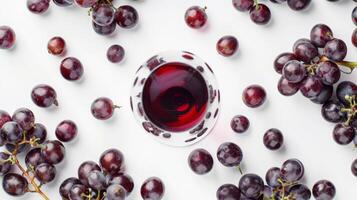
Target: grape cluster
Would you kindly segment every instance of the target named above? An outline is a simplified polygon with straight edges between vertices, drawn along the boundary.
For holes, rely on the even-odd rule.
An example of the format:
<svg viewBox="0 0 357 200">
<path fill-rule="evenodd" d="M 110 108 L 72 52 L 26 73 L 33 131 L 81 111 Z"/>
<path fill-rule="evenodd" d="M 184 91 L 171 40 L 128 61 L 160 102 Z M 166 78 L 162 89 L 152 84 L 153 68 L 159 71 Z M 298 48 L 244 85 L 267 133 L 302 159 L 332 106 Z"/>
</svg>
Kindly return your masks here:
<svg viewBox="0 0 357 200">
<path fill-rule="evenodd" d="M 114 32 L 116 28 L 116 24 L 122 28 L 127 29 L 134 28 L 137 23 L 139 18 L 137 10 L 133 7 L 129 5 L 123 5 L 117 8 L 112 4 L 113 0 L 52 0 L 55 4 L 61 7 L 65 7 L 73 5 L 75 3 L 79 6 L 83 8 L 89 8 L 89 14 L 91 14 L 92 20 L 92 24 L 93 30 L 97 33 L 101 35 L 108 35 Z M 37 14 L 41 14 L 45 13 L 48 9 L 50 5 L 51 0 L 27 0 L 27 6 L 29 10 L 33 13 Z"/>
<path fill-rule="evenodd" d="M 336 190 L 334 186 L 330 181 L 324 180 L 319 181 L 313 186 L 312 191 L 305 185 L 301 181 L 304 174 L 304 167 L 301 161 L 297 159 L 289 159 L 284 162 L 280 168 L 276 167 L 273 167 L 268 170 L 265 177 L 266 184 L 264 184 L 263 178 L 256 174 L 251 173 L 245 174 L 241 177 L 237 186 L 233 184 L 225 184 L 219 187 L 216 193 L 217 200 L 259 200 L 309 200 L 313 194 L 314 198 L 320 200 L 331 200 L 335 197 Z"/>
<path fill-rule="evenodd" d="M 271 18 L 271 12 L 268 6 L 262 3 L 259 3 L 258 0 L 232 0 L 233 6 L 239 11 L 245 12 L 249 10 L 249 14 L 252 21 L 257 24 L 262 25 L 268 24 Z M 297 11 L 303 10 L 309 6 L 311 2 L 311 0 L 270 0 L 271 2 L 279 4 L 286 2 L 291 9 Z"/>
<path fill-rule="evenodd" d="M 0 146 L 5 146 L 4 151 L 0 152 L 0 175 L 4 176 L 2 184 L 4 191 L 8 194 L 14 196 L 20 196 L 30 192 L 35 192 L 42 196 L 42 198 L 48 200 L 49 198 L 42 192 L 41 187 L 45 184 L 53 181 L 56 175 L 56 165 L 62 162 L 65 156 L 65 147 L 59 140 L 48 140 L 46 127 L 44 125 L 35 122 L 35 117 L 32 111 L 26 108 L 21 108 L 16 110 L 11 117 L 6 111 L 0 110 Z M 19 162 L 18 155 L 25 152 L 25 167 Z"/>
<path fill-rule="evenodd" d="M 127 198 L 133 190 L 134 186 L 134 182 L 131 176 L 125 173 L 124 156 L 121 151 L 114 149 L 109 149 L 102 153 L 99 159 L 99 164 L 93 161 L 86 161 L 81 164 L 78 169 L 78 174 L 77 178 L 74 177 L 68 178 L 62 182 L 59 189 L 59 193 L 64 200 L 123 200 Z M 145 181 L 141 188 L 141 194 L 144 200 L 160 200 L 164 193 L 164 185 L 161 180 L 155 177 L 151 177 Z"/>
<path fill-rule="evenodd" d="M 313 102 L 319 104 L 323 104 L 322 109 L 322 116 L 329 122 L 337 123 L 333 131 L 333 138 L 339 144 L 346 145 L 352 142 L 356 136 L 357 122 L 357 87 L 354 82 L 344 81 L 338 83 L 334 96 L 334 90 L 333 86 L 340 80 L 341 72 L 349 73 L 357 67 L 357 63 L 344 61 L 347 51 L 347 47 L 344 41 L 334 38 L 332 31 L 326 24 L 317 24 L 312 29 L 310 35 L 310 39 L 300 39 L 296 41 L 293 47 L 293 53 L 283 53 L 278 56 L 274 62 L 274 67 L 277 72 L 282 75 L 278 83 L 278 89 L 280 93 L 286 96 L 292 96 L 300 90 L 302 94 Z M 357 145 L 357 139 L 355 139 L 355 145 Z M 342 66 L 345 70 L 343 72 Z"/>
</svg>

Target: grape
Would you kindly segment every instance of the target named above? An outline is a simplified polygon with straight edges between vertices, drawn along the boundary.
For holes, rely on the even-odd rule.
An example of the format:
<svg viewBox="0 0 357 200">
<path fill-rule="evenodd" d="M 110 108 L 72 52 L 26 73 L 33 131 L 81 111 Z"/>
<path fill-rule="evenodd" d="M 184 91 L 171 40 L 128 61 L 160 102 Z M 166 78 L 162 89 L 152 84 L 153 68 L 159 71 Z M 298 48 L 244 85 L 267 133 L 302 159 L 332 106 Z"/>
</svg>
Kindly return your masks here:
<svg viewBox="0 0 357 200">
<path fill-rule="evenodd" d="M 342 112 L 341 111 L 342 105 L 339 103 L 334 102 L 332 101 L 328 101 L 330 102 L 326 102 L 322 107 L 321 111 L 322 115 L 327 121 L 335 123 L 341 122 L 347 116 Z"/>
<path fill-rule="evenodd" d="M 10 195 L 13 196 L 20 196 L 24 195 L 27 191 L 28 182 L 27 181 L 23 176 L 13 173 L 9 173 L 5 175 L 3 179 L 2 186 L 5 192 Z"/>
<path fill-rule="evenodd" d="M 133 179 L 127 174 L 122 174 L 118 175 L 110 176 L 109 180 L 108 181 L 108 185 L 114 184 L 118 184 L 124 187 L 127 196 L 133 191 L 134 185 Z"/>
<path fill-rule="evenodd" d="M 11 28 L 8 26 L 0 26 L 0 49 L 9 49 L 13 47 L 15 43 L 16 37 L 16 35 L 12 28 Z"/>
<path fill-rule="evenodd" d="M 311 2 L 311 0 L 287 0 L 288 6 L 292 9 L 296 11 L 299 11 L 307 8 Z"/>
<path fill-rule="evenodd" d="M 105 26 L 101 26 L 97 24 L 93 21 L 92 24 L 93 30 L 97 33 L 101 35 L 109 35 L 114 32 L 116 28 L 116 24 L 114 20 L 111 24 Z"/>
<path fill-rule="evenodd" d="M 318 96 L 321 92 L 323 88 L 323 84 L 321 78 L 314 76 L 308 76 L 303 82 L 300 87 L 300 90 L 303 95 L 308 98 L 313 98 Z"/>
<path fill-rule="evenodd" d="M 347 81 L 343 81 L 338 84 L 336 91 L 336 95 L 339 101 L 343 104 L 347 106 L 351 106 L 348 104 L 350 104 L 348 100 L 347 102 L 346 96 L 352 96 L 356 95 L 357 97 L 357 84 L 356 86 L 353 82 Z"/>
<path fill-rule="evenodd" d="M 336 125 L 333 131 L 333 137 L 336 142 L 341 145 L 346 145 L 350 143 L 351 143 L 355 136 L 355 132 L 354 128 L 350 126 L 347 126 L 341 123 Z"/>
<path fill-rule="evenodd" d="M 282 95 L 286 96 L 290 96 L 295 94 L 299 91 L 300 85 L 300 83 L 292 83 L 287 80 L 283 77 L 281 77 L 278 83 L 278 87 L 277 85 L 278 90 Z"/>
<path fill-rule="evenodd" d="M 116 174 L 120 172 L 123 170 L 124 164 L 124 157 L 122 153 L 119 150 L 115 149 L 110 149 L 106 151 L 101 154 L 99 162 L 101 167 L 104 172 L 108 174 Z"/>
<path fill-rule="evenodd" d="M 39 144 L 41 144 L 46 140 L 47 136 L 47 131 L 45 126 L 39 123 L 35 123 L 33 127 L 26 133 L 26 137 L 28 141 L 29 140 L 33 138 L 36 139 L 36 143 Z"/>
<path fill-rule="evenodd" d="M 326 44 L 323 51 L 324 55 L 328 58 L 334 61 L 343 61 L 347 54 L 347 47 L 344 41 L 335 38 L 328 42 Z"/>
<path fill-rule="evenodd" d="M 37 179 L 43 184 L 48 183 L 54 180 L 56 173 L 56 169 L 53 165 L 46 163 L 41 163 L 35 168 L 35 172 L 34 172 Z"/>
<path fill-rule="evenodd" d="M 323 87 L 320 93 L 315 97 L 310 98 L 311 101 L 318 104 L 323 104 L 330 100 L 332 96 L 333 92 L 333 86 L 329 85 L 323 85 Z"/>
<path fill-rule="evenodd" d="M 134 7 L 127 5 L 123 5 L 118 8 L 115 13 L 115 20 L 118 25 L 123 28 L 129 29 L 135 27 L 135 26 L 138 22 L 139 17 L 138 14 L 138 13 Z"/>
<path fill-rule="evenodd" d="M 281 185 L 278 180 L 282 177 L 281 176 L 280 168 L 276 167 L 273 167 L 269 169 L 266 173 L 265 179 L 267 184 L 272 187 L 277 187 Z"/>
<path fill-rule="evenodd" d="M 327 85 L 332 85 L 338 82 L 340 78 L 341 74 L 340 70 L 336 63 L 335 63 L 331 61 L 325 61 L 320 63 L 319 62 L 316 72 L 317 76 L 321 77 L 323 83 Z"/>
<path fill-rule="evenodd" d="M 75 0 L 53 0 L 54 3 L 59 6 L 64 7 L 70 6 L 73 5 L 74 1 Z"/>
<path fill-rule="evenodd" d="M 47 11 L 49 7 L 50 0 L 27 0 L 27 6 L 29 10 L 33 13 L 37 14 L 41 14 Z"/>
<path fill-rule="evenodd" d="M 121 185 L 117 184 L 112 184 L 108 187 L 107 187 L 106 191 L 107 197 L 108 200 L 124 200 L 126 196 L 126 192 L 124 188 Z"/>
<path fill-rule="evenodd" d="M 246 197 L 255 199 L 259 197 L 262 193 L 264 189 L 264 183 L 262 179 L 262 178 L 255 174 L 246 174 L 242 176 L 239 182 L 239 188 L 241 191 Z"/>
<path fill-rule="evenodd" d="M 10 155 L 6 153 L 2 152 L 0 152 L 0 176 L 4 176 L 6 174 L 11 170 L 12 166 L 11 162 L 8 160 L 10 157 Z"/>
<path fill-rule="evenodd" d="M 88 180 L 88 185 L 93 189 L 99 191 L 99 190 L 103 190 L 107 187 L 106 182 L 106 178 L 104 174 L 100 171 L 96 170 L 94 170 L 89 173 L 87 178 Z"/>
<path fill-rule="evenodd" d="M 216 194 L 217 200 L 240 200 L 241 198 L 240 199 L 241 194 L 239 188 L 236 186 L 232 184 L 225 184 L 221 186 L 220 186 L 217 191 Z"/>
<path fill-rule="evenodd" d="M 69 194 L 71 189 L 73 185 L 81 184 L 80 180 L 76 178 L 72 177 L 70 178 L 69 178 L 63 181 L 59 188 L 59 192 L 62 198 L 67 199 L 69 198 Z"/>
<path fill-rule="evenodd" d="M 328 42 L 333 39 L 333 35 L 332 31 L 327 25 L 323 24 L 316 24 L 312 29 L 310 33 L 310 37 L 311 41 L 316 47 L 323 48 L 326 44 Z"/>
<path fill-rule="evenodd" d="M 43 148 L 41 148 L 41 154 L 47 163 L 55 165 L 59 163 L 64 159 L 65 153 L 65 148 L 62 143 L 56 140 L 51 140 L 53 141 L 49 141 L 45 142 Z"/>
<path fill-rule="evenodd" d="M 280 148 L 283 144 L 283 140 L 284 140 L 283 136 L 280 130 L 274 128 L 267 130 L 263 137 L 263 142 L 266 147 L 271 150 L 276 150 Z"/>
<path fill-rule="evenodd" d="M 30 169 L 34 169 L 39 165 L 45 162 L 45 161 L 41 154 L 41 148 L 33 148 L 35 149 L 31 149 L 27 154 L 25 158 L 25 162 L 26 166 Z"/>
<path fill-rule="evenodd" d="M 93 22 L 99 25 L 100 26 L 107 26 L 111 24 L 114 20 L 114 9 L 108 4 L 95 4 L 95 5 L 92 10 L 92 16 Z"/>
<path fill-rule="evenodd" d="M 286 63 L 292 60 L 297 60 L 296 56 L 294 55 L 296 54 L 290 53 L 283 53 L 279 55 L 278 55 L 274 62 L 274 68 L 277 73 L 281 74 L 282 72 L 282 70 Z"/>
<path fill-rule="evenodd" d="M 22 129 L 27 131 L 31 129 L 35 123 L 35 119 L 34 115 L 32 111 L 26 108 L 20 108 L 15 111 L 12 117 L 12 120 L 18 123 L 22 128 Z"/>
<path fill-rule="evenodd" d="M 296 60 L 292 60 L 288 62 L 287 62 L 283 68 L 282 73 L 284 78 L 288 81 L 292 83 L 298 83 L 302 81 L 305 77 L 307 73 L 305 66 L 303 64 Z"/>
<path fill-rule="evenodd" d="M 249 12 L 251 20 L 255 23 L 260 25 L 264 25 L 268 23 L 270 21 L 271 17 L 271 12 L 269 8 L 264 4 L 259 3 L 251 8 Z"/>
<path fill-rule="evenodd" d="M 87 198 L 83 196 L 87 196 L 89 193 L 89 191 L 87 187 L 81 184 L 75 184 L 75 186 L 74 184 L 70 190 L 69 195 L 69 199 L 72 200 L 86 200 Z"/>
<path fill-rule="evenodd" d="M 314 58 L 318 56 L 318 51 L 316 47 L 310 42 L 302 42 L 298 44 L 297 43 L 294 49 L 294 54 L 296 55 L 297 59 L 306 63 L 310 63 Z"/>
<path fill-rule="evenodd" d="M 229 142 L 228 142 L 221 144 L 218 148 L 217 153 L 217 157 L 219 161 L 222 164 L 227 167 L 230 167 L 239 166 L 243 158 L 243 154 L 241 148 L 237 145 L 233 143 Z"/>
<path fill-rule="evenodd" d="M 253 7 L 254 3 L 254 1 L 252 0 L 232 0 L 233 5 L 237 10 L 242 11 L 248 11 Z"/>
<path fill-rule="evenodd" d="M 313 195 L 314 196 L 316 200 L 330 200 L 334 199 L 336 192 L 335 185 L 334 187 L 333 183 L 327 180 L 321 180 L 314 184 L 312 191 Z"/>
<path fill-rule="evenodd" d="M 165 191 L 165 187 L 163 183 L 160 178 L 155 177 L 151 177 L 151 178 L 146 179 L 142 185 L 140 190 L 143 200 L 161 200 L 163 196 Z"/>
<path fill-rule="evenodd" d="M 55 133 L 57 138 L 58 139 L 63 142 L 69 142 L 71 141 L 77 136 L 78 132 L 76 124 L 73 121 L 69 120 L 64 120 L 57 125 Z"/>
<path fill-rule="evenodd" d="M 81 164 L 78 169 L 78 177 L 79 179 L 84 185 L 89 186 L 88 181 L 88 177 L 90 173 L 91 172 L 96 170 L 99 171 L 102 169 L 99 166 L 99 165 L 92 161 L 86 161 Z"/>
<path fill-rule="evenodd" d="M 289 189 L 290 196 L 291 195 L 297 200 L 309 200 L 311 197 L 311 192 L 308 187 L 302 184 L 298 184 L 293 186 Z"/>
<path fill-rule="evenodd" d="M 288 182 L 294 182 L 299 180 L 303 177 L 304 173 L 304 167 L 300 160 L 294 159 L 288 159 L 290 160 L 286 160 L 283 164 L 280 171 L 281 171 L 281 175 L 282 179 Z"/>
<path fill-rule="evenodd" d="M 6 138 L 6 141 L 10 143 L 15 144 L 21 142 L 23 139 L 23 130 L 18 123 L 11 121 L 5 123 L 0 130 L 1 133 L 0 134 L 3 135 L 4 138 Z"/>
<path fill-rule="evenodd" d="M 204 149 L 197 149 L 193 151 L 190 154 L 188 158 L 188 162 L 190 167 L 196 174 L 201 175 L 205 174 L 211 171 L 211 170 L 213 166 L 213 159 L 210 153 Z"/>
</svg>

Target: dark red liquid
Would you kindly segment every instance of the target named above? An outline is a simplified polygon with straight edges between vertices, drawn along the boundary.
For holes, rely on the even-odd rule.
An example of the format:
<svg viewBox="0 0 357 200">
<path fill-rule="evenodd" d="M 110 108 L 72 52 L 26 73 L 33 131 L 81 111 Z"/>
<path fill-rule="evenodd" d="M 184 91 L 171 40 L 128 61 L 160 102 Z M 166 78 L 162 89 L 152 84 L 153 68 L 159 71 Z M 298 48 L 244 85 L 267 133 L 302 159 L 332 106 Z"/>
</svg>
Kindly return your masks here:
<svg viewBox="0 0 357 200">
<path fill-rule="evenodd" d="M 208 99 L 208 91 L 206 83 L 200 73 L 190 66 L 182 63 L 168 63 L 161 66 L 153 72 L 151 74 L 146 81 L 144 88 L 142 97 L 144 110 L 149 120 L 159 127 L 167 131 L 178 132 L 187 130 L 199 123 L 204 116 L 207 107 Z"/>
</svg>

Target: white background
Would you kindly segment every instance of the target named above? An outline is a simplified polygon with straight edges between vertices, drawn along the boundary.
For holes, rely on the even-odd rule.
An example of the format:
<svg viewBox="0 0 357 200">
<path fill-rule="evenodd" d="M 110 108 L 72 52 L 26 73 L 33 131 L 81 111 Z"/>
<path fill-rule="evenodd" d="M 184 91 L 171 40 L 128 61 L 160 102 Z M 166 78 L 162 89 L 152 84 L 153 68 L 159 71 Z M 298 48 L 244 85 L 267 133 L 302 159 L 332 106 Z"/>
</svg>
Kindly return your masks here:
<svg viewBox="0 0 357 200">
<path fill-rule="evenodd" d="M 147 177 L 156 176 L 161 177 L 166 186 L 165 200 L 214 200 L 216 189 L 224 183 L 237 184 L 241 176 L 236 170 L 223 167 L 217 160 L 215 154 L 217 148 L 222 142 L 231 141 L 236 143 L 244 150 L 243 167 L 244 172 L 252 172 L 264 176 L 267 169 L 274 166 L 280 166 L 283 161 L 289 158 L 299 158 L 305 165 L 306 171 L 304 182 L 311 188 L 314 183 L 321 179 L 330 179 L 337 188 L 337 200 L 354 200 L 357 195 L 357 178 L 352 175 L 350 169 L 351 163 L 356 157 L 356 150 L 351 146 L 338 146 L 332 138 L 333 125 L 323 120 L 320 113 L 320 106 L 310 102 L 299 94 L 292 97 L 284 97 L 277 92 L 276 85 L 279 77 L 273 69 L 272 62 L 279 53 L 290 50 L 294 41 L 302 37 L 308 37 L 311 27 L 318 23 L 327 23 L 333 30 L 335 36 L 346 41 L 349 49 L 348 60 L 357 60 L 357 49 L 350 43 L 350 36 L 355 27 L 351 20 L 351 12 L 356 4 L 350 0 L 343 0 L 339 3 L 331 3 L 324 0 L 314 0 L 309 9 L 303 12 L 296 12 L 289 9 L 286 4 L 276 5 L 264 0 L 272 12 L 272 20 L 268 26 L 259 26 L 250 21 L 248 13 L 242 13 L 235 10 L 230 1 L 205 0 L 169 0 L 117 1 L 117 5 L 129 4 L 137 8 L 140 16 L 139 26 L 132 30 L 119 29 L 112 37 L 105 37 L 98 35 L 92 30 L 90 18 L 87 14 L 87 10 L 76 7 L 68 8 L 61 8 L 52 4 L 48 12 L 42 16 L 33 14 L 28 11 L 24 0 L 2 0 L 0 8 L 0 25 L 10 25 L 17 34 L 16 48 L 10 51 L 0 51 L 0 108 L 11 112 L 20 107 L 28 107 L 34 111 L 37 121 L 47 125 L 50 139 L 55 139 L 54 129 L 61 120 L 68 119 L 75 120 L 80 130 L 76 141 L 66 145 L 67 154 L 64 162 L 57 167 L 58 174 L 54 182 L 43 187 L 52 200 L 59 200 L 58 187 L 65 178 L 76 176 L 78 167 L 83 161 L 92 160 L 97 161 L 103 151 L 112 147 L 120 149 L 126 157 L 127 172 L 135 179 L 135 189 L 128 199 L 133 200 L 141 199 L 139 192 L 140 185 Z M 215 72 L 221 89 L 222 98 L 220 118 L 212 133 L 200 143 L 186 148 L 173 148 L 160 144 L 147 135 L 135 121 L 129 106 L 129 95 L 135 71 L 146 59 L 159 52 L 170 49 L 187 50 L 195 53 L 210 64 Z M 67 42 L 68 56 L 75 56 L 81 60 L 85 69 L 84 79 L 78 83 L 68 82 L 59 74 L 59 64 L 62 58 L 52 56 L 47 53 L 46 46 L 48 39 L 57 35 L 62 36 Z M 213 170 L 206 176 L 197 176 L 188 168 L 187 159 L 189 152 L 198 147 L 206 148 L 214 155 L 215 163 Z M 59 108 L 45 109 L 37 107 L 30 100 L 30 92 L 33 86 L 40 83 L 50 84 L 58 91 Z M 108 96 L 124 108 L 117 110 L 113 119 L 105 122 L 96 120 L 91 116 L 89 109 L 91 102 L 99 96 Z M 263 85 L 268 93 L 267 101 L 263 107 L 258 109 L 246 108 L 241 99 L 242 90 L 247 86 L 254 83 Z M 185 10 L 192 5 L 207 6 L 208 26 L 201 30 L 194 30 L 187 27 L 183 19 Z M 239 53 L 233 58 L 225 58 L 218 55 L 215 49 L 216 41 L 222 36 L 228 34 L 236 36 L 240 43 Z M 271 127 L 279 128 L 285 136 L 285 146 L 281 151 L 274 152 L 267 150 L 262 143 L 262 137 L 265 131 Z M 233 134 L 229 125 L 231 118 L 237 114 L 244 114 L 251 120 L 251 126 L 248 132 L 243 135 Z M 120 64 L 110 64 L 106 58 L 106 49 L 113 44 L 121 44 L 126 49 L 126 60 Z M 0 200 L 24 199 L 39 200 L 37 194 L 28 194 L 21 198 L 11 198 L 0 189 Z M 357 80 L 356 72 L 352 75 L 343 75 L 343 79 Z"/>
</svg>

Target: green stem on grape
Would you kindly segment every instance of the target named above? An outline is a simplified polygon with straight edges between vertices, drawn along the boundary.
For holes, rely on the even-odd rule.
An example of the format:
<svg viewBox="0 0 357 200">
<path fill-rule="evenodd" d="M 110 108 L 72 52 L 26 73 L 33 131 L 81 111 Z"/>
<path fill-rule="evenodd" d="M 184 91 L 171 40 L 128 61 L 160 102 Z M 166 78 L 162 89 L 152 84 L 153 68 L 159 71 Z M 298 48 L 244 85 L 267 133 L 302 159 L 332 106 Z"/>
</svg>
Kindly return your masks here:
<svg viewBox="0 0 357 200">
<path fill-rule="evenodd" d="M 237 168 L 241 175 L 243 175 L 242 169 L 241 168 L 239 164 L 237 167 Z"/>
<path fill-rule="evenodd" d="M 118 109 L 122 108 L 122 106 L 114 105 L 113 106 L 114 109 Z"/>
</svg>

